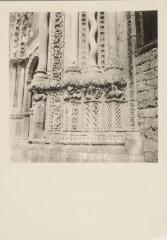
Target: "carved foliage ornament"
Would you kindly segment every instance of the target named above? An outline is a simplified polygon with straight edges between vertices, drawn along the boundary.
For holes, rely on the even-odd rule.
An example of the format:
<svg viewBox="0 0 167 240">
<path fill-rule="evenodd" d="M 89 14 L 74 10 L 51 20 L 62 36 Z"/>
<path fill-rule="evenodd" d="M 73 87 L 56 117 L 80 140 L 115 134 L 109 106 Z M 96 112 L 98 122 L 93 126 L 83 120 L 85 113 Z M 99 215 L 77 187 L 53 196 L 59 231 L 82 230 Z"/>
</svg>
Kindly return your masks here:
<svg viewBox="0 0 167 240">
<path fill-rule="evenodd" d="M 30 85 L 30 89 L 31 91 L 36 90 L 40 91 L 43 90 L 58 90 L 65 89 L 64 98 L 65 99 L 81 99 L 81 96 L 85 96 L 86 99 L 98 99 L 103 95 L 104 95 L 106 99 L 119 99 L 124 100 L 124 95 L 125 89 L 127 84 L 125 79 L 118 73 L 115 74 L 111 72 L 106 75 L 106 72 L 96 73 L 92 75 L 88 73 L 81 72 L 80 68 L 74 67 L 76 68 L 67 69 L 64 76 L 63 81 L 58 82 L 52 81 L 52 82 L 48 80 L 39 82 L 34 82 Z"/>
<path fill-rule="evenodd" d="M 120 69 L 111 69 L 106 69 L 102 72 L 94 72 L 93 74 L 90 72 L 82 72 L 78 70 L 80 69 L 74 68 L 76 69 L 72 68 L 71 71 L 66 71 L 66 75 L 64 76 L 64 80 L 63 82 L 65 90 L 64 98 L 65 100 L 74 99 L 78 99 L 78 100 L 82 98 L 82 96 L 87 100 L 94 100 L 99 99 L 103 96 L 107 99 L 117 99 L 124 100 L 124 98 L 125 88 L 127 84 L 124 78 L 122 78 Z"/>
</svg>

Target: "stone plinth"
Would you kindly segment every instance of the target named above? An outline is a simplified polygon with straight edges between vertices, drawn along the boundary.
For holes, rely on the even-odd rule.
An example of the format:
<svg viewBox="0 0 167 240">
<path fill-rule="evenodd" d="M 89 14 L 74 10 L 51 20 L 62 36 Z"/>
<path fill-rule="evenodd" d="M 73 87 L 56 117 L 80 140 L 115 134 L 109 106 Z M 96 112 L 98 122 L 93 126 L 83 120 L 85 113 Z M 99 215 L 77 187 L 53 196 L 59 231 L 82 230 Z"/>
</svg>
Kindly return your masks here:
<svg viewBox="0 0 167 240">
<path fill-rule="evenodd" d="M 30 162 L 78 162 L 76 163 L 83 162 L 81 163 L 88 162 L 96 163 L 99 162 L 128 162 L 132 160 L 130 155 L 129 157 L 124 146 L 116 145 L 118 146 L 90 145 L 73 145 L 67 144 L 69 145 L 51 144 L 39 143 L 29 144 L 22 142 L 17 141 L 17 142 L 11 144 L 12 148 L 11 151 L 12 161 L 21 162 L 23 161 Z M 142 156 L 136 156 L 136 160 L 141 162 Z"/>
</svg>

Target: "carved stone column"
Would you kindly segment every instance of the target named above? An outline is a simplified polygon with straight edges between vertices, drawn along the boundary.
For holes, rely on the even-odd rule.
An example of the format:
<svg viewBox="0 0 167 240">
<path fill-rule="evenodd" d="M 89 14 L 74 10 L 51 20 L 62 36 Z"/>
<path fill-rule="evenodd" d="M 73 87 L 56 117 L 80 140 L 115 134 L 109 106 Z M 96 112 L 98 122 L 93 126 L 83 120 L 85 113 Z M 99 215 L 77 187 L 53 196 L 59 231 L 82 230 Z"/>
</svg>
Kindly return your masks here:
<svg viewBox="0 0 167 240">
<path fill-rule="evenodd" d="M 72 31 L 72 46 L 73 58 L 72 65 L 78 65 L 78 47 L 79 49 L 78 42 L 78 23 L 79 19 L 78 16 L 78 12 L 73 12 L 72 15 L 72 26 L 73 24 Z"/>
<path fill-rule="evenodd" d="M 78 64 L 78 14 L 77 12 L 74 12 L 70 13 L 66 13 L 65 22 L 65 50 L 64 55 L 65 53 L 64 63 L 66 68 L 68 68 L 70 66 L 77 66 Z"/>
<path fill-rule="evenodd" d="M 30 142 L 32 142 L 33 136 L 33 108 L 29 109 L 29 132 L 28 135 L 29 133 L 28 140 Z"/>
<path fill-rule="evenodd" d="M 108 38 L 108 47 L 110 56 L 108 57 L 113 58 L 117 58 L 118 52 L 117 34 L 117 17 L 115 12 L 109 12 L 111 13 L 107 13 L 107 22 Z"/>
<path fill-rule="evenodd" d="M 35 73 L 33 78 L 32 85 L 34 84 L 34 85 L 38 84 L 38 83 L 42 84 L 43 83 L 48 79 L 47 74 L 47 69 L 48 49 L 48 40 L 49 26 L 48 22 L 49 18 L 49 14 L 48 12 L 40 13 L 39 24 L 39 60 L 36 72 Z M 44 132 L 45 112 L 45 101 L 46 99 L 45 90 L 40 90 L 35 86 L 33 91 L 31 88 L 31 90 L 33 93 L 33 116 L 31 117 L 32 121 L 31 130 L 32 131 L 31 135 L 33 139 L 34 140 L 38 139 L 42 140 L 44 136 Z"/>
<path fill-rule="evenodd" d="M 20 111 L 22 111 L 23 105 L 23 93 L 24 89 L 25 77 L 25 65 L 23 62 L 20 66 L 20 79 L 19 83 L 20 82 L 19 86 L 18 99 L 18 107 Z"/>
<path fill-rule="evenodd" d="M 11 87 L 10 92 L 10 96 L 11 102 L 10 100 L 11 104 L 11 109 L 12 111 L 14 107 L 15 97 L 15 89 L 16 75 L 17 72 L 16 65 L 17 64 L 11 63 L 10 70 L 11 68 L 11 80 L 10 87 Z"/>
<path fill-rule="evenodd" d="M 34 76 L 35 80 L 37 78 L 46 78 L 47 64 L 48 46 L 48 23 L 49 13 L 47 12 L 45 13 L 40 13 L 39 24 L 39 59 L 38 66 L 36 72 Z"/>
</svg>

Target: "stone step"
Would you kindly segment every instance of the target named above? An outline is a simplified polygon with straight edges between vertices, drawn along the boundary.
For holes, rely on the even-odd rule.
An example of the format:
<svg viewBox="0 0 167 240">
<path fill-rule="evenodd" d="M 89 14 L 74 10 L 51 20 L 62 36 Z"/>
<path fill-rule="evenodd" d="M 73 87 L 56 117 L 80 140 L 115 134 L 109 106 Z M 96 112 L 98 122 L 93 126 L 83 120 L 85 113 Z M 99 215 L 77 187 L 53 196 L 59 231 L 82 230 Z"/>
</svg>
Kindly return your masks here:
<svg viewBox="0 0 167 240">
<path fill-rule="evenodd" d="M 112 146 L 114 145 L 108 146 L 100 145 L 94 146 L 96 145 L 69 145 L 55 144 L 57 145 L 49 144 L 31 144 L 20 142 L 15 142 L 11 144 L 11 160 L 18 162 L 128 162 L 130 158 L 129 157 L 126 151 L 125 146 L 118 145 Z M 136 157 L 137 161 L 140 158 Z"/>
</svg>

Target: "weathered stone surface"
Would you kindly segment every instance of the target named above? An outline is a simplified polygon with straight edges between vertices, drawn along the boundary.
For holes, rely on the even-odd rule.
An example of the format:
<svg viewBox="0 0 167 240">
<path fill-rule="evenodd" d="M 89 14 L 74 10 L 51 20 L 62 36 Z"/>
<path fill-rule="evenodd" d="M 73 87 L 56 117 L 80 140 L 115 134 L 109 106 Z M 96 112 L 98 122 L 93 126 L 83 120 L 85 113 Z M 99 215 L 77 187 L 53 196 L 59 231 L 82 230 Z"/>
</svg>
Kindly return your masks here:
<svg viewBox="0 0 167 240">
<path fill-rule="evenodd" d="M 159 79 L 156 78 L 152 79 L 150 81 L 150 79 L 146 81 L 145 80 L 145 85 L 148 87 L 157 89 L 158 87 L 158 80 Z"/>
<path fill-rule="evenodd" d="M 149 90 L 149 86 L 144 83 L 146 82 L 142 81 L 138 81 L 140 82 L 137 82 L 137 91 L 140 92 L 146 91 Z"/>
<path fill-rule="evenodd" d="M 134 157 L 136 158 L 135 161 L 139 161 L 143 158 L 142 157 L 141 155 L 129 156 L 125 150 L 124 146 L 124 151 L 120 152 L 120 150 L 118 153 L 118 148 L 117 148 L 115 153 L 114 150 L 115 146 L 111 146 L 110 150 L 107 146 L 106 151 L 103 147 L 103 151 L 99 151 L 98 147 L 96 146 L 86 145 L 88 146 L 80 145 L 70 145 L 48 144 L 41 143 L 35 144 L 30 144 L 17 141 L 19 142 L 15 143 L 17 142 L 11 144 L 11 153 L 12 161 L 15 161 L 20 162 L 24 160 L 24 161 L 33 162 L 97 162 L 127 162 Z"/>
<path fill-rule="evenodd" d="M 153 69 L 149 69 L 146 73 L 145 71 L 144 78 L 145 80 L 150 79 L 152 79 L 158 77 L 158 71 L 157 67 Z"/>
<path fill-rule="evenodd" d="M 142 100 L 146 100 L 153 99 L 151 100 L 155 99 L 156 101 L 157 97 L 157 90 L 155 89 L 149 89 L 151 90 L 141 91 L 143 92 L 138 92 L 137 97 L 139 102 L 144 101 Z"/>
<path fill-rule="evenodd" d="M 149 118 L 155 117 L 156 115 L 156 109 L 154 108 L 146 108 L 146 110 L 145 108 L 143 112 L 144 116 L 144 117 Z"/>
<path fill-rule="evenodd" d="M 148 61 L 140 65 L 137 65 L 136 67 L 136 73 L 138 73 L 149 70 L 150 66 L 149 61 Z"/>
<path fill-rule="evenodd" d="M 158 63 L 157 58 L 155 58 L 151 60 L 150 63 L 150 69 L 157 67 Z"/>
<path fill-rule="evenodd" d="M 158 161 L 157 157 L 157 153 L 149 152 L 145 152 L 144 155 L 145 161 L 148 162 L 157 162 Z"/>
<path fill-rule="evenodd" d="M 158 150 L 158 143 L 151 140 L 145 140 L 144 143 L 144 152 L 157 152 Z"/>
<path fill-rule="evenodd" d="M 147 53 L 143 53 L 136 57 L 135 61 L 136 65 L 140 65 L 140 64 L 145 62 L 148 61 L 154 60 L 154 58 L 157 58 L 157 48 L 155 48 L 151 50 L 146 52 Z"/>
<path fill-rule="evenodd" d="M 136 65 L 136 76 L 135 76 L 137 84 L 136 85 L 137 89 L 138 113 L 138 120 L 140 131 L 144 139 L 144 155 L 145 161 L 150 162 L 156 162 L 158 157 L 157 150 L 158 152 L 158 94 L 158 85 L 157 54 L 157 49 L 155 48 L 151 50 L 137 56 L 135 61 Z"/>
<path fill-rule="evenodd" d="M 144 120 L 145 125 L 144 123 L 145 128 L 149 129 L 150 128 L 154 129 L 152 130 L 157 130 L 158 128 L 158 122 L 157 118 L 148 118 Z"/>
<path fill-rule="evenodd" d="M 144 100 L 140 102 L 138 102 L 138 109 L 142 109 L 151 108 L 153 107 L 154 108 L 158 106 L 158 101 L 153 99 L 148 99 L 150 100 Z"/>
</svg>

